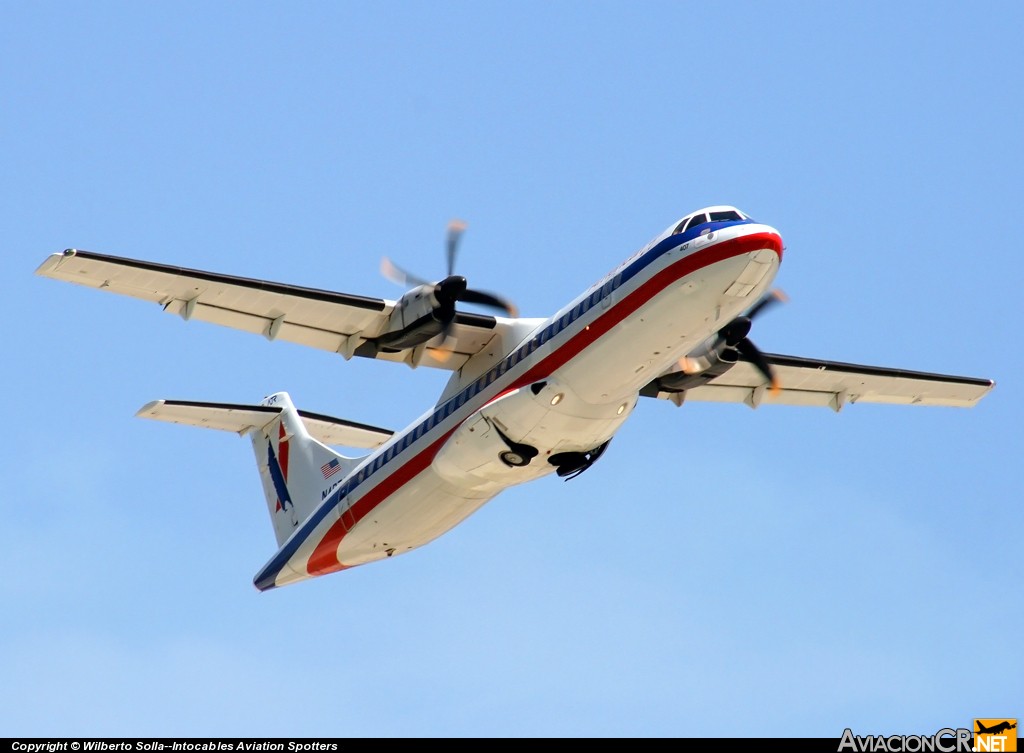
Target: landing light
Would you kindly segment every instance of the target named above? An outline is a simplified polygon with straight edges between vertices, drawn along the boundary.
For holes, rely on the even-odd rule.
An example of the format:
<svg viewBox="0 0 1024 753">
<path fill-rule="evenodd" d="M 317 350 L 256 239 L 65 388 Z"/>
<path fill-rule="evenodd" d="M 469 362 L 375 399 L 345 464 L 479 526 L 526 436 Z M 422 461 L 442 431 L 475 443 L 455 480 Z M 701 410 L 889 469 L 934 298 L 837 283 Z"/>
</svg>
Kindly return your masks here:
<svg viewBox="0 0 1024 753">
<path fill-rule="evenodd" d="M 616 415 L 622 415 L 625 410 L 627 407 L 627 403 L 622 403 L 618 408 L 616 412 Z"/>
<path fill-rule="evenodd" d="M 559 404 L 562 400 L 565 394 L 562 393 L 557 393 L 551 398 L 550 402 L 551 406 L 555 406 Z"/>
</svg>

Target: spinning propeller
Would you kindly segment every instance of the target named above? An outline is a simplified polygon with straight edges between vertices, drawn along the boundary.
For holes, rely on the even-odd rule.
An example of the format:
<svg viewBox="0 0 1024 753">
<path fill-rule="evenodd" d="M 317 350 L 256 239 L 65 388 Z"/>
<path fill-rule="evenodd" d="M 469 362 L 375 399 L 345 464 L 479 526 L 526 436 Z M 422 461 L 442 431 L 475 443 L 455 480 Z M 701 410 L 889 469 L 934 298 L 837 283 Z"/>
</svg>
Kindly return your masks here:
<svg viewBox="0 0 1024 753">
<path fill-rule="evenodd" d="M 760 350 L 748 337 L 754 318 L 771 306 L 788 300 L 781 290 L 775 289 L 765 294 L 747 313 L 736 318 L 720 331 L 727 347 L 735 349 L 739 354 L 753 365 L 768 380 L 772 394 L 777 394 L 780 389 L 780 385 L 771 365 Z"/>
<path fill-rule="evenodd" d="M 470 303 L 497 309 L 514 318 L 518 315 L 518 308 L 509 300 L 494 293 L 468 288 L 466 277 L 453 274 L 460 240 L 467 226 L 463 221 L 454 220 L 448 224 L 447 235 L 447 277 L 439 282 L 433 283 L 398 266 L 387 257 L 382 258 L 381 272 L 386 279 L 406 288 L 422 285 L 434 286 L 433 294 L 442 311 L 450 310 L 454 319 L 454 306 L 456 302 Z M 452 324 L 449 320 L 448 327 Z"/>
<path fill-rule="evenodd" d="M 461 302 L 480 305 L 498 310 L 513 318 L 519 314 L 516 306 L 510 301 L 493 293 L 469 288 L 465 277 L 453 274 L 460 240 L 467 224 L 456 219 L 448 224 L 446 249 L 447 254 L 447 276 L 438 282 L 431 282 L 403 269 L 386 257 L 381 261 L 381 273 L 389 280 L 406 288 L 408 292 L 402 298 L 400 305 L 404 307 L 418 301 L 430 306 L 430 317 L 434 324 L 423 331 L 421 343 L 439 334 L 442 339 L 441 345 L 434 348 L 435 356 L 444 361 L 454 352 L 457 340 L 452 331 L 457 313 L 456 303 Z"/>
<path fill-rule="evenodd" d="M 733 363 L 742 359 L 752 364 L 765 378 L 769 383 L 772 394 L 778 394 L 780 385 L 771 365 L 760 349 L 748 337 L 754 319 L 770 307 L 788 301 L 787 296 L 778 288 L 765 294 L 745 313 L 737 317 L 720 330 L 718 334 L 719 339 L 717 349 L 720 360 L 727 363 Z M 684 358 L 680 363 L 683 372 L 689 374 L 701 372 L 701 367 L 688 358 Z"/>
</svg>

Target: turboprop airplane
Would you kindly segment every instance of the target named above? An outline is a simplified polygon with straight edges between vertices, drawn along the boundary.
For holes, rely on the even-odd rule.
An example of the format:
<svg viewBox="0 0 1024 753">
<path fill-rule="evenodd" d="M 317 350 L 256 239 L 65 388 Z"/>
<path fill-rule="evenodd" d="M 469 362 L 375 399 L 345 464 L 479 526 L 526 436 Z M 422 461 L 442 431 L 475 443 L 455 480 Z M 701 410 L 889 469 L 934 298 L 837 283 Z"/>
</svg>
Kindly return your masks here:
<svg viewBox="0 0 1024 753">
<path fill-rule="evenodd" d="M 455 257 L 464 226 L 454 222 L 448 232 L 448 276 L 432 284 L 384 260 L 384 273 L 411 288 L 397 302 L 182 268 L 70 249 L 47 258 L 37 274 L 151 301 L 186 320 L 207 321 L 340 354 L 449 370 L 452 374 L 437 403 L 399 433 L 296 409 L 286 392 L 277 392 L 255 405 L 158 400 L 142 407 L 140 417 L 236 432 L 251 439 L 279 549 L 254 578 L 256 587 L 265 590 L 407 552 L 444 534 L 505 488 L 552 474 L 570 478 L 592 467 L 642 396 L 682 405 L 689 400 L 830 407 L 835 411 L 857 402 L 973 407 L 994 385 L 990 380 L 906 371 L 764 353 L 748 337 L 753 321 L 779 298 L 769 290 L 785 250 L 779 232 L 731 206 L 713 206 L 689 213 L 549 318 L 520 318 L 511 303 L 497 295 L 469 288 L 465 278 L 454 274 Z M 457 310 L 458 302 L 492 307 L 503 315 L 489 316 Z M 369 449 L 363 457 L 341 455 L 328 445 Z"/>
</svg>

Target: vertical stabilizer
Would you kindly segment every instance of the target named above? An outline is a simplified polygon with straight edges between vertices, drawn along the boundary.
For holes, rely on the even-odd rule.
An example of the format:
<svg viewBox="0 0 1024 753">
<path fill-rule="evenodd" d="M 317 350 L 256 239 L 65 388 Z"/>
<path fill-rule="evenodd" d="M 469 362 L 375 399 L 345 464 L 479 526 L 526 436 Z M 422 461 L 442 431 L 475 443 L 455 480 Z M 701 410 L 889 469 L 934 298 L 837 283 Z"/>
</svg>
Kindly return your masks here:
<svg viewBox="0 0 1024 753">
<path fill-rule="evenodd" d="M 339 454 L 311 437 L 287 393 L 279 392 L 265 398 L 259 405 L 281 410 L 272 420 L 260 429 L 251 430 L 250 435 L 277 542 L 280 547 L 291 534 L 321 503 L 324 490 L 347 475 L 357 461 Z"/>
</svg>

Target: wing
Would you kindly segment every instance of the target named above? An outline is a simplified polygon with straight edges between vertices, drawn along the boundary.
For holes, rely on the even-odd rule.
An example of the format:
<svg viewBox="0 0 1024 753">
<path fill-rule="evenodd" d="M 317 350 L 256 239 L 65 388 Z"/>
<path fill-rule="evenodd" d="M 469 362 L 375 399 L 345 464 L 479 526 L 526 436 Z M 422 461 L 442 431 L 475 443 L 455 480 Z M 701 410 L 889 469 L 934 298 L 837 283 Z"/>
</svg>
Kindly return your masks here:
<svg viewBox="0 0 1024 753">
<path fill-rule="evenodd" d="M 225 275 L 71 249 L 48 257 L 36 271 L 39 275 L 151 301 L 186 320 L 200 320 L 263 335 L 271 340 L 283 340 L 341 354 L 348 358 L 354 355 L 452 370 L 459 370 L 471 356 L 484 348 L 504 324 L 493 317 L 458 312 L 452 332 L 455 341 L 445 343 L 446 350 L 439 350 L 441 338 L 416 348 L 394 351 L 378 348 L 372 340 L 385 332 L 396 302 L 261 280 Z"/>
<path fill-rule="evenodd" d="M 665 391 L 654 380 L 640 392 L 644 396 L 668 399 L 679 405 L 685 400 L 745 403 L 754 408 L 763 403 L 773 404 L 829 407 L 838 412 L 845 404 L 858 402 L 937 406 L 972 407 L 993 388 L 995 382 L 985 379 L 918 372 L 889 368 L 868 366 L 766 353 L 765 357 L 772 366 L 781 385 L 781 390 L 773 396 L 768 389 L 764 378 L 749 362 L 741 360 L 723 374 L 704 384 L 680 392 Z"/>
</svg>

